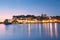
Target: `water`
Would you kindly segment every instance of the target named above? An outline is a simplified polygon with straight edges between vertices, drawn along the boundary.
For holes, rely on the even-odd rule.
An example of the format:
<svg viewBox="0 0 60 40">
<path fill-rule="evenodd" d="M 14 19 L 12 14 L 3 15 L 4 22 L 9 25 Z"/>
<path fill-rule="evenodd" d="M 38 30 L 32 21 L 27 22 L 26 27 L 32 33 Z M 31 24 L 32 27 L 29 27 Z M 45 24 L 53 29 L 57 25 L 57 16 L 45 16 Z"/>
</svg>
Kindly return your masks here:
<svg viewBox="0 0 60 40">
<path fill-rule="evenodd" d="M 60 23 L 42 23 L 40 24 L 16 24 L 8 25 L 0 24 L 0 40 L 60 40 Z"/>
</svg>

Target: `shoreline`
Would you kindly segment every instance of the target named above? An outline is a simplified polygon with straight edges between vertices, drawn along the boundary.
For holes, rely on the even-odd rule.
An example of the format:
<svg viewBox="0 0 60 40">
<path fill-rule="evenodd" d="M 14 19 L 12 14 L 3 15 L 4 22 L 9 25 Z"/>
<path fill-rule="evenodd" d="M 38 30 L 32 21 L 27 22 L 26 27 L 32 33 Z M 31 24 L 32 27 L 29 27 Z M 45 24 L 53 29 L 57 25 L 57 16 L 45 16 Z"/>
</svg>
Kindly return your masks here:
<svg viewBox="0 0 60 40">
<path fill-rule="evenodd" d="M 43 23 L 60 23 L 60 20 L 54 20 L 56 19 L 52 20 L 54 19 L 51 19 L 47 20 L 23 20 L 15 21 L 17 20 L 13 21 L 9 22 L 9 21 L 4 22 L 0 22 L 0 24 L 32 24 Z"/>
<path fill-rule="evenodd" d="M 11 24 L 34 24 L 45 23 L 60 23 L 59 21 L 54 22 L 54 21 L 49 22 L 51 21 L 47 22 L 46 20 L 45 22 L 41 21 L 42 22 L 26 22 L 14 23 L 8 23 L 0 22 L 0 24 L 8 24 L 6 25 Z"/>
</svg>

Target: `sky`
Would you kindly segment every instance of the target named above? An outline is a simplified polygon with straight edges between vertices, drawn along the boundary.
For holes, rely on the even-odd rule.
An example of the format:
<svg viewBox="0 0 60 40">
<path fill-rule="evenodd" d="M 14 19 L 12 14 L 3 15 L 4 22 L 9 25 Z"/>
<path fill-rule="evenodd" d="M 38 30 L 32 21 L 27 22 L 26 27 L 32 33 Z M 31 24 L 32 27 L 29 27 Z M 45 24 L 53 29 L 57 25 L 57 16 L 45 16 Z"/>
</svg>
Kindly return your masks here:
<svg viewBox="0 0 60 40">
<path fill-rule="evenodd" d="M 56 15 L 60 16 L 60 0 L 0 0 L 0 19 L 8 19 L 12 18 L 13 15 L 34 15 L 38 16 L 42 14 L 42 13 L 46 14 L 50 16 Z"/>
</svg>

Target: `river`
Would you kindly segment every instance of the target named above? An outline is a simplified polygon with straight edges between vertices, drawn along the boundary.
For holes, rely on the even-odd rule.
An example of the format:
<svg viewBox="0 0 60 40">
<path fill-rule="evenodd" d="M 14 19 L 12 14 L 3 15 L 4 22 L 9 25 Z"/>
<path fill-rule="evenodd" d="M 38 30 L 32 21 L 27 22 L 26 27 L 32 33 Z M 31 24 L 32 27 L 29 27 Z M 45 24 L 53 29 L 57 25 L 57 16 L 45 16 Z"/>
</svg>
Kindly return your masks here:
<svg viewBox="0 0 60 40">
<path fill-rule="evenodd" d="M 0 40 L 60 40 L 60 23 L 41 23 L 39 24 L 14 24 L 8 25 L 0 24 Z"/>
</svg>

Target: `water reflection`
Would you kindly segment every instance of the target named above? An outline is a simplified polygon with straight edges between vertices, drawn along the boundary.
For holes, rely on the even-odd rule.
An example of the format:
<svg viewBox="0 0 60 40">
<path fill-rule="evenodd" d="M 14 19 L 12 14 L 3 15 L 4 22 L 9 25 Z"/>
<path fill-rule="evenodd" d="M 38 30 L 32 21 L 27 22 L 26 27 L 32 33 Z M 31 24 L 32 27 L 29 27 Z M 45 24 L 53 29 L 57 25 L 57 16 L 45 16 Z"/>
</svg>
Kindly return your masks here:
<svg viewBox="0 0 60 40">
<path fill-rule="evenodd" d="M 5 35 L 5 30 L 6 32 L 5 27 L 5 25 L 1 24 L 0 25 L 1 25 L 0 28 L 0 35 L 1 37 Z"/>
<path fill-rule="evenodd" d="M 55 37 L 57 38 L 59 34 L 58 34 L 58 23 L 41 23 L 41 24 L 12 24 L 12 25 L 4 25 L 2 24 L 0 25 L 0 40 L 4 39 L 4 40 L 14 40 L 15 39 L 15 40 L 40 40 L 41 39 L 41 40 L 44 40 L 45 38 L 46 40 L 50 40 L 50 37 L 51 39 L 53 38 L 53 39 L 55 39 Z M 46 39 L 47 38 L 47 39 Z M 49 38 L 49 39 L 48 39 Z"/>
<path fill-rule="evenodd" d="M 52 27 L 52 23 L 50 23 L 50 35 L 52 38 L 53 34 Z"/>
<path fill-rule="evenodd" d="M 40 36 L 41 38 L 41 24 L 39 24 L 39 28 L 38 26 Z"/>
<path fill-rule="evenodd" d="M 32 24 L 28 24 L 28 35 L 30 38 L 30 25 Z"/>
<path fill-rule="evenodd" d="M 57 38 L 58 34 L 58 28 L 56 27 L 58 27 L 56 22 L 55 25 L 55 35 Z"/>
<path fill-rule="evenodd" d="M 43 30 L 46 35 L 49 35 L 49 23 L 43 23 L 42 28 L 43 26 Z"/>
<path fill-rule="evenodd" d="M 51 39 L 53 36 L 55 34 L 56 37 L 58 36 L 58 26 L 57 23 L 42 23 L 42 26 L 41 27 L 43 27 L 43 30 L 46 36 L 47 34 L 51 36 Z M 53 25 L 54 24 L 54 25 Z M 55 32 L 54 31 L 55 31 Z M 54 33 L 53 32 L 54 32 Z"/>
</svg>

